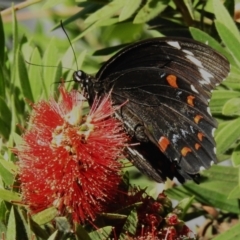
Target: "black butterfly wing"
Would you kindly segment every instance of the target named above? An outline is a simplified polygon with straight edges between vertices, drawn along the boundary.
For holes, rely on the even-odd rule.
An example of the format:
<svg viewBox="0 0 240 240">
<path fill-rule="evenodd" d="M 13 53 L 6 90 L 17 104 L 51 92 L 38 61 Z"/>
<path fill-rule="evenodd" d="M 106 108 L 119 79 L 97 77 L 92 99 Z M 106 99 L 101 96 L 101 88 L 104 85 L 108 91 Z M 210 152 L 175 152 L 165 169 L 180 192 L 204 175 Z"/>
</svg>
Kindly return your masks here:
<svg viewBox="0 0 240 240">
<path fill-rule="evenodd" d="M 142 69 L 133 69 L 117 77 L 113 86 L 112 94 L 112 98 L 115 103 L 120 104 L 128 99 L 129 101 L 125 106 L 133 115 L 138 117 L 138 122 L 144 126 L 146 134 L 151 142 L 155 144 L 169 159 L 179 162 L 179 165 L 189 174 L 194 174 L 198 173 L 200 167 L 208 168 L 212 162 L 215 162 L 215 155 L 214 150 L 215 144 L 213 138 L 212 131 L 217 125 L 210 115 L 208 111 L 207 103 L 200 98 L 188 88 L 187 81 L 179 77 L 176 82 L 182 83 L 176 88 L 169 86 L 167 79 L 170 74 L 165 71 L 154 69 L 140 68 Z M 138 80 L 133 86 L 129 87 L 128 82 L 123 79 L 132 79 L 136 77 Z M 157 80 L 157 83 L 152 83 L 151 80 Z M 170 75 L 173 76 L 174 72 L 173 70 Z"/>
<path fill-rule="evenodd" d="M 156 146 L 169 160 L 167 160 L 153 151 L 144 146 L 136 148 L 128 149 L 128 153 L 135 161 L 136 166 L 141 170 L 145 169 L 148 175 L 152 176 L 155 180 L 160 181 L 155 175 L 159 174 L 164 181 L 167 175 L 171 178 L 180 171 L 183 177 L 198 173 L 201 168 L 208 168 L 212 163 L 216 161 L 215 152 L 215 143 L 213 137 L 213 131 L 216 127 L 216 123 L 212 117 L 208 107 L 212 89 L 218 84 L 228 75 L 229 69 L 228 61 L 208 46 L 199 43 L 192 40 L 176 38 L 175 39 L 161 38 L 156 38 L 137 43 L 124 49 L 107 62 L 100 70 L 97 75 L 98 81 L 103 81 L 106 93 L 112 89 L 112 98 L 114 103 L 121 104 L 126 100 L 130 100 L 124 107 L 125 111 L 130 112 L 138 122 L 144 126 L 144 131 L 150 142 Z M 123 120 L 127 125 L 129 119 Z M 179 166 L 179 171 L 173 166 Z"/>
</svg>

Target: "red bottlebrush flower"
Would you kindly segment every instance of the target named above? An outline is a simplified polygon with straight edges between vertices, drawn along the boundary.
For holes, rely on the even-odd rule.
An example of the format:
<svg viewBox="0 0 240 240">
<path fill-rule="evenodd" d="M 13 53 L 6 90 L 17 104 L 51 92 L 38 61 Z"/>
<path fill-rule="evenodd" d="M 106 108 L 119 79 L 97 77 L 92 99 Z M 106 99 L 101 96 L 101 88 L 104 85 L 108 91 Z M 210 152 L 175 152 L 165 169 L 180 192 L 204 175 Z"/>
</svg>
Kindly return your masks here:
<svg viewBox="0 0 240 240">
<path fill-rule="evenodd" d="M 124 198 L 119 197 L 119 205 L 126 211 L 127 208 L 131 209 L 131 206 L 135 205 L 137 216 L 136 222 L 128 222 L 127 224 L 131 225 L 135 227 L 135 231 L 128 232 L 127 233 L 125 229 L 121 230 L 121 225 L 115 227 L 115 235 L 117 236 L 124 231 L 125 235 L 125 239 L 130 240 L 177 240 L 182 239 L 191 240 L 196 239 L 194 235 L 181 219 L 179 219 L 178 215 L 174 213 L 174 209 L 171 202 L 167 197 L 164 192 L 162 193 L 155 199 L 147 194 L 144 189 L 134 187 L 130 189 L 128 196 L 124 195 L 123 194 Z M 114 239 L 118 240 L 118 237 L 114 237 Z M 125 222 L 121 224 L 126 224 Z M 136 205 L 134 204 L 139 203 Z"/>
<path fill-rule="evenodd" d="M 94 220 L 97 213 L 105 211 L 108 205 L 108 202 L 112 200 L 117 191 L 118 186 L 121 181 L 121 164 L 116 160 L 121 156 L 121 152 L 128 137 L 123 133 L 121 123 L 115 119 L 110 117 L 114 112 L 108 97 L 106 97 L 100 102 L 95 101 L 88 115 L 83 116 L 83 106 L 82 95 L 77 91 L 73 90 L 67 93 L 63 85 L 59 87 L 61 99 L 58 103 L 52 98 L 49 102 L 41 101 L 33 106 L 33 112 L 30 118 L 29 124 L 29 128 L 23 136 L 23 143 L 12 150 L 19 156 L 19 160 L 20 177 L 23 200 L 29 207 L 32 213 L 38 212 L 52 206 L 56 207 L 61 215 L 71 214 L 74 221 L 83 223 L 86 219 Z"/>
</svg>

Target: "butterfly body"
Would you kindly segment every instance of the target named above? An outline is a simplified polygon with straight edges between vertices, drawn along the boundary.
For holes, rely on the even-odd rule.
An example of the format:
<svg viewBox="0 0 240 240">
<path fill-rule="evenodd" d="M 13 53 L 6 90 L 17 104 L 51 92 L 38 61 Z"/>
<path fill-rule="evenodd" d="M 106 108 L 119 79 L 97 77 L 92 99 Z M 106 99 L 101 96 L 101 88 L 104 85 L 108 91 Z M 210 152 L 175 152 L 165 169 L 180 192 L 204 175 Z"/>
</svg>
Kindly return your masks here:
<svg viewBox="0 0 240 240">
<path fill-rule="evenodd" d="M 127 101 L 115 115 L 123 122 L 127 132 L 132 138 L 132 142 L 141 144 L 126 148 L 126 154 L 142 172 L 159 182 L 165 181 L 167 177 L 171 178 L 175 176 L 182 182 L 186 179 L 192 179 L 202 169 L 208 168 L 216 161 L 215 144 L 213 132 L 217 125 L 210 112 L 208 105 L 212 91 L 229 73 L 229 64 L 226 59 L 208 46 L 192 40 L 181 38 L 153 38 L 130 45 L 115 55 L 102 66 L 95 78 L 85 75 L 80 71 L 76 72 L 74 77 L 75 81 L 82 83 L 90 104 L 96 95 L 101 96 L 111 93 L 111 100 L 114 105 L 120 105 Z"/>
</svg>

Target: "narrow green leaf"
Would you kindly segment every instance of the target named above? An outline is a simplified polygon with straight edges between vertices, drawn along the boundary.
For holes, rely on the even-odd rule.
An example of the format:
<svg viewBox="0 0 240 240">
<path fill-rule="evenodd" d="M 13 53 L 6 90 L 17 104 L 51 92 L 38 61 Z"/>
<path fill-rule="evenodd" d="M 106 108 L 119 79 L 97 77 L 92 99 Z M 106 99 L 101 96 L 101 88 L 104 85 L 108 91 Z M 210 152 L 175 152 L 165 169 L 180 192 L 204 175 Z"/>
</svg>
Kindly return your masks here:
<svg viewBox="0 0 240 240">
<path fill-rule="evenodd" d="M 238 185 L 236 186 L 235 187 L 229 194 L 228 199 L 239 199 L 240 197 L 240 186 Z"/>
<path fill-rule="evenodd" d="M 218 90 L 213 92 L 212 97 L 210 103 L 211 112 L 214 114 L 217 113 L 222 113 L 222 108 L 227 101 L 233 98 L 235 98 L 240 97 L 240 93 L 239 91 L 223 90 Z"/>
<path fill-rule="evenodd" d="M 224 104 L 222 111 L 222 114 L 228 116 L 240 115 L 240 98 L 233 98 L 229 100 Z"/>
<path fill-rule="evenodd" d="M 240 87 L 240 77 L 239 79 L 240 72 L 239 67 L 237 67 L 233 65 L 231 65 L 231 69 L 230 73 L 227 78 L 224 82 L 221 83 L 226 86 L 230 89 L 234 90 L 238 90 L 239 93 Z"/>
<path fill-rule="evenodd" d="M 102 21 L 102 19 L 98 21 L 93 23 L 94 24 L 91 24 L 81 32 L 81 34 L 77 36 L 77 37 L 72 40 L 72 42 L 74 42 L 78 40 L 94 29 L 98 27 L 107 26 L 112 25 L 118 22 L 118 18 L 113 18 L 109 19 L 103 19 Z"/>
<path fill-rule="evenodd" d="M 29 224 L 33 233 L 37 236 L 41 237 L 43 239 L 47 239 L 49 235 L 48 231 L 47 229 L 43 229 L 42 227 L 32 220 L 30 216 L 28 216 L 28 218 Z"/>
<path fill-rule="evenodd" d="M 2 19 L 0 14 L 0 37 L 1 41 L 0 48 L 0 65 L 3 65 L 5 61 L 4 60 L 5 58 L 4 53 L 5 55 L 5 38 L 3 24 Z M 0 86 L 1 88 L 1 84 Z"/>
<path fill-rule="evenodd" d="M 17 146 L 18 145 L 22 143 L 23 141 L 21 136 L 14 132 L 12 138 L 13 136 L 14 142 Z"/>
<path fill-rule="evenodd" d="M 224 125 L 221 123 L 220 123 L 216 132 L 215 137 L 217 148 L 217 154 L 224 153 L 227 149 L 228 151 L 229 147 L 233 145 L 239 137 L 240 135 L 240 118 L 237 118 L 237 119 L 225 122 L 224 121 Z"/>
<path fill-rule="evenodd" d="M 33 97 L 29 81 L 28 74 L 26 67 L 25 62 L 20 51 L 18 51 L 17 54 L 18 54 L 17 59 L 17 64 L 18 74 L 21 86 L 21 90 L 25 98 L 30 101 L 33 102 Z"/>
<path fill-rule="evenodd" d="M 15 84 L 17 73 L 18 68 L 16 66 L 17 58 L 17 54 L 19 42 L 18 35 L 18 27 L 16 17 L 16 15 L 13 7 L 12 10 L 12 25 L 13 41 L 13 60 L 12 65 L 11 78 L 11 82 Z"/>
<path fill-rule="evenodd" d="M 119 16 L 119 21 L 123 21 L 131 17 L 139 7 L 142 1 L 140 0 L 128 1 L 130 0 L 125 0 L 125 3 L 123 8 Z"/>
<path fill-rule="evenodd" d="M 3 73 L 3 69 L 4 65 L 0 63 L 0 98 L 1 96 L 4 100 L 6 96 L 5 81 L 4 75 Z"/>
<path fill-rule="evenodd" d="M 80 19 L 86 19 L 86 17 L 90 15 L 94 12 L 96 12 L 101 6 L 102 8 L 102 4 L 97 2 L 91 2 L 91 4 L 88 4 L 88 2 L 84 2 L 86 3 L 83 7 L 82 9 L 80 5 L 79 6 L 81 10 L 75 14 L 70 16 L 70 17 L 63 21 L 63 26 L 65 26 L 72 22 L 73 22 Z M 60 27 L 60 23 L 58 23 L 50 30 L 52 31 Z"/>
<path fill-rule="evenodd" d="M 56 208 L 55 207 L 51 207 L 49 208 L 44 210 L 34 215 L 32 218 L 37 224 L 41 225 L 49 222 L 55 217 L 56 217 L 58 212 Z"/>
<path fill-rule="evenodd" d="M 37 64 L 41 66 L 29 65 L 28 70 L 29 81 L 31 88 L 34 100 L 32 101 L 36 102 L 38 101 L 40 97 L 43 92 L 43 70 L 41 58 L 38 48 L 35 48 L 32 53 L 30 60 L 30 63 Z"/>
<path fill-rule="evenodd" d="M 12 186 L 13 182 L 14 182 L 15 176 L 3 166 L 6 165 L 7 161 L 3 160 L 0 156 L 0 174 L 2 178 L 2 179 L 7 186 Z"/>
<path fill-rule="evenodd" d="M 234 150 L 231 157 L 232 162 L 234 167 L 239 167 L 240 165 L 240 144 L 238 144 L 234 149 Z"/>
<path fill-rule="evenodd" d="M 58 240 L 59 238 L 58 237 L 59 231 L 57 230 L 46 240 Z"/>
<path fill-rule="evenodd" d="M 128 216 L 124 225 L 122 229 L 122 231 L 119 237 L 119 240 L 123 240 L 127 238 L 129 233 L 133 235 L 135 235 L 137 227 L 138 221 L 137 213 L 136 209 L 135 210 L 134 208 Z"/>
<path fill-rule="evenodd" d="M 240 54 L 239 50 L 240 44 L 240 40 L 237 39 L 232 33 L 229 29 L 229 28 L 224 25 L 224 24 L 219 21 L 215 21 L 215 24 L 218 32 L 222 40 L 226 46 L 227 47 L 238 65 L 239 67 L 240 63 Z"/>
<path fill-rule="evenodd" d="M 0 222 L 6 223 L 8 220 L 9 214 L 10 208 L 9 210 L 9 205 L 6 201 L 2 200 L 0 200 L 0 220 L 1 220 Z"/>
<path fill-rule="evenodd" d="M 100 9 L 96 11 L 96 12 L 92 14 L 87 18 L 86 17 L 85 23 L 92 23 L 98 21 L 99 19 L 104 20 L 102 19 L 107 19 L 111 17 L 116 14 L 116 12 L 120 10 L 124 5 L 125 2 L 122 0 L 114 0 L 112 1 Z"/>
<path fill-rule="evenodd" d="M 106 226 L 104 227 L 90 233 L 89 232 L 89 236 L 90 236 L 92 240 L 97 240 L 108 239 L 112 231 L 113 230 L 111 226 Z M 82 238 L 78 239 L 78 240 L 82 240 L 80 239 Z"/>
<path fill-rule="evenodd" d="M 29 239 L 31 238 L 27 236 L 26 228 L 27 226 L 26 220 L 22 213 L 17 210 L 19 209 L 13 206 L 12 207 L 10 213 L 9 220 L 8 218 L 7 233 L 7 240 L 12 240 Z"/>
<path fill-rule="evenodd" d="M 5 123 L 7 128 L 8 128 L 8 131 L 10 131 L 10 128 L 9 123 L 10 123 L 12 118 L 12 114 L 5 100 L 1 97 L 0 98 L 0 117 L 4 123 Z M 4 126 L 0 126 L 0 128 L 2 127 Z"/>
<path fill-rule="evenodd" d="M 91 234 L 87 234 L 89 233 L 79 224 L 78 223 L 75 227 L 75 233 L 77 237 L 77 240 L 90 240 L 95 239 L 93 240 L 97 239 L 95 240 L 100 239 L 97 237 L 99 236 L 92 233 L 92 235 L 91 237 Z M 94 237 L 93 239 L 92 237 L 93 235 Z M 102 237 L 101 239 L 103 239 Z"/>
<path fill-rule="evenodd" d="M 43 81 L 44 93 L 46 98 L 49 98 L 51 92 L 52 94 L 58 85 L 53 83 L 58 82 L 60 81 L 61 73 L 61 63 L 60 65 L 61 57 L 59 56 L 59 52 L 57 48 L 56 47 L 56 41 L 53 37 L 50 42 L 44 54 L 43 61 L 43 65 L 46 66 L 58 66 L 56 67 L 44 67 L 43 70 Z"/>
<path fill-rule="evenodd" d="M 18 169 L 17 165 L 12 162 L 13 161 L 9 161 L 5 160 L 0 154 L 0 162 L 3 167 L 12 174 L 15 174 L 16 175 Z"/>
<path fill-rule="evenodd" d="M 229 52 L 228 52 L 223 48 L 219 42 L 218 42 L 213 38 L 205 32 L 201 31 L 201 30 L 196 28 L 190 27 L 189 29 L 194 39 L 210 46 L 218 52 L 222 54 L 227 57 L 227 59 L 231 62 L 229 63 L 235 64 L 235 61 Z"/>
<path fill-rule="evenodd" d="M 182 199 L 177 205 L 174 209 L 180 210 L 180 217 L 182 220 L 185 216 L 189 208 L 194 200 L 194 196 L 192 197 L 190 197 Z"/>
<path fill-rule="evenodd" d="M 12 207 L 10 213 L 8 221 L 7 230 L 7 234 L 6 239 L 9 240 L 16 240 L 17 238 L 16 222 L 16 219 L 14 207 Z"/>
<path fill-rule="evenodd" d="M 213 0 L 212 2 L 215 16 L 218 21 L 222 23 L 225 27 L 229 29 L 229 32 L 230 30 L 232 34 L 230 35 L 234 35 L 235 39 L 239 42 L 240 42 L 240 36 L 239 31 L 234 22 L 232 18 L 229 14 L 225 7 L 224 6 L 222 1 L 218 0 Z"/>
<path fill-rule="evenodd" d="M 240 213 L 239 204 L 237 199 L 228 199 L 228 196 L 232 190 L 238 183 L 238 170 L 232 167 L 220 166 L 215 165 L 211 167 L 211 168 L 207 170 L 202 172 L 203 177 L 207 177 L 207 180 L 202 182 L 198 185 L 195 183 L 190 181 L 183 185 L 173 188 L 166 190 L 167 195 L 173 199 L 180 200 L 188 196 L 190 197 L 195 196 L 195 200 L 203 204 L 213 206 L 220 209 L 239 214 Z"/>
<path fill-rule="evenodd" d="M 235 240 L 240 239 L 240 223 L 237 223 L 237 224 L 233 226 L 233 227 L 221 234 L 215 237 L 214 236 L 214 240 Z"/>
<path fill-rule="evenodd" d="M 0 198 L 8 202 L 20 202 L 21 200 L 21 195 L 15 192 L 9 191 L 11 190 L 0 189 Z"/>
<path fill-rule="evenodd" d="M 164 11 L 168 4 L 168 1 L 151 0 L 147 0 L 146 4 L 138 11 L 138 13 L 134 19 L 133 23 L 136 24 L 143 23 L 147 22 L 155 17 L 159 14 Z"/>
<path fill-rule="evenodd" d="M 188 12 L 192 19 L 194 19 L 194 13 L 193 9 L 194 11 L 193 2 L 190 0 L 183 0 L 184 3 L 188 11 Z"/>
</svg>

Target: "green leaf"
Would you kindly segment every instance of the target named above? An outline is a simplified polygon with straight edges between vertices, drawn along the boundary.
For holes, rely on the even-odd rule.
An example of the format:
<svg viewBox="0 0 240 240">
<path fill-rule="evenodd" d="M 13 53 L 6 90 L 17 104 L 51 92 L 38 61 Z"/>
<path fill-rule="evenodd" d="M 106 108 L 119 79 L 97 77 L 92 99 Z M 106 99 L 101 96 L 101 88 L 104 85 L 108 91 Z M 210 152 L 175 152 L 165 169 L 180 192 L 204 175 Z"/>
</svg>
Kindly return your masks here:
<svg viewBox="0 0 240 240">
<path fill-rule="evenodd" d="M 222 82 L 222 84 L 226 86 L 230 89 L 234 90 L 238 90 L 239 93 L 240 87 L 240 77 L 239 79 L 240 72 L 239 68 L 233 65 L 231 65 L 231 69 L 230 73 L 225 81 Z"/>
<path fill-rule="evenodd" d="M 217 154 L 224 153 L 227 149 L 228 151 L 229 147 L 233 145 L 239 137 L 240 135 L 240 118 L 237 118 L 237 119 L 229 121 L 226 121 L 222 123 L 220 123 L 216 132 L 215 137 L 217 148 Z"/>
<path fill-rule="evenodd" d="M 213 38 L 205 32 L 201 31 L 201 30 L 196 28 L 190 27 L 189 29 L 194 39 L 210 46 L 218 52 L 222 54 L 227 57 L 227 59 L 231 62 L 229 63 L 235 64 L 235 62 L 232 56 L 222 47 L 220 43 L 219 43 Z"/>
<path fill-rule="evenodd" d="M 12 114 L 8 106 L 7 105 L 6 101 L 1 97 L 0 98 L 0 122 L 1 120 L 0 130 L 6 139 L 7 139 L 9 135 L 11 130 L 10 127 L 11 127 L 9 123 L 10 123 L 12 118 L 11 114 Z"/>
<path fill-rule="evenodd" d="M 109 237 L 113 229 L 112 226 L 106 226 L 104 227 L 90 233 L 89 232 L 89 236 L 90 236 L 92 240 L 96 240 L 109 239 Z"/>
<path fill-rule="evenodd" d="M 32 218 L 36 223 L 40 225 L 45 224 L 49 222 L 56 217 L 58 212 L 56 208 L 55 207 L 51 207 L 49 208 L 44 210 L 32 216 Z"/>
<path fill-rule="evenodd" d="M 103 19 L 102 21 L 102 19 L 92 24 L 91 24 L 81 32 L 81 34 L 77 36 L 77 37 L 72 40 L 72 42 L 74 42 L 78 40 L 84 36 L 88 33 L 92 31 L 93 31 L 93 29 L 104 26 L 110 26 L 118 22 L 118 19 L 116 18 L 113 18 L 109 19 Z"/>
<path fill-rule="evenodd" d="M 240 142 L 234 149 L 234 150 L 231 157 L 232 162 L 234 167 L 239 167 L 240 165 Z"/>
<path fill-rule="evenodd" d="M 240 44 L 240 40 L 237 39 L 232 33 L 229 29 L 229 28 L 224 25 L 224 24 L 219 21 L 215 21 L 216 28 L 223 42 L 229 50 L 232 56 L 235 60 L 239 67 L 240 63 L 240 54 L 239 50 Z"/>
<path fill-rule="evenodd" d="M 5 81 L 3 70 L 4 65 L 2 64 L 0 64 L 0 98 L 1 96 L 4 100 L 6 96 Z"/>
<path fill-rule="evenodd" d="M 119 21 L 123 21 L 131 17 L 139 7 L 142 1 L 140 0 L 128 1 L 130 0 L 125 0 L 125 3 L 123 8 L 119 16 Z"/>
<path fill-rule="evenodd" d="M 13 137 L 15 145 L 17 145 L 22 144 L 23 141 L 21 136 L 14 132 L 12 137 Z"/>
<path fill-rule="evenodd" d="M 137 234 L 136 233 L 137 226 L 138 222 L 137 212 L 136 209 L 133 209 L 128 216 L 124 225 L 121 232 L 120 237 L 119 235 L 119 240 L 122 240 L 127 239 L 129 233 L 133 235 Z"/>
<path fill-rule="evenodd" d="M 33 102 L 33 97 L 30 85 L 27 71 L 26 67 L 25 62 L 20 51 L 18 51 L 17 64 L 18 74 L 21 86 L 21 90 L 25 98 L 30 101 Z"/>
<path fill-rule="evenodd" d="M 240 213 L 238 199 L 228 199 L 228 196 L 233 188 L 238 184 L 238 170 L 232 167 L 220 166 L 214 165 L 209 170 L 203 171 L 202 175 L 207 179 L 198 185 L 194 182 L 190 181 L 183 185 L 173 188 L 166 190 L 167 195 L 173 199 L 180 200 L 188 196 L 190 197 L 195 196 L 195 200 L 205 205 L 212 206 L 216 208 L 238 214 Z"/>
<path fill-rule="evenodd" d="M 60 238 L 58 236 L 59 232 L 57 229 L 47 240 L 57 240 Z"/>
<path fill-rule="evenodd" d="M 185 4 L 186 8 L 188 11 L 188 12 L 192 19 L 194 19 L 194 11 L 193 2 L 190 0 L 183 0 L 184 4 Z"/>
<path fill-rule="evenodd" d="M 111 17 L 116 14 L 117 10 L 118 11 L 124 6 L 125 2 L 126 1 L 120 0 L 114 0 L 112 1 L 100 9 L 96 11 L 97 12 L 91 14 L 90 16 L 86 18 L 85 23 L 93 23 L 100 20 L 98 19 L 102 19 L 101 20 L 107 19 Z"/>
<path fill-rule="evenodd" d="M 16 219 L 14 207 L 12 207 L 10 213 L 8 221 L 7 230 L 7 234 L 6 239 L 9 240 L 16 240 L 17 238 L 17 234 Z"/>
<path fill-rule="evenodd" d="M 9 240 L 24 239 L 30 239 L 27 235 L 26 229 L 27 225 L 25 218 L 22 214 L 22 213 L 17 210 L 19 209 L 12 206 L 10 213 L 9 220 L 8 218 L 7 233 L 7 238 L 5 238 Z"/>
<path fill-rule="evenodd" d="M 60 81 L 61 73 L 61 68 L 59 52 L 57 48 L 56 49 L 57 44 L 56 39 L 53 38 L 48 45 L 48 46 L 44 54 L 43 61 L 43 65 L 46 66 L 57 66 L 55 67 L 44 67 L 43 70 L 43 84 L 45 97 L 48 99 L 50 95 L 50 93 L 53 93 L 56 88 L 56 84 L 53 83 L 58 82 Z"/>
<path fill-rule="evenodd" d="M 233 98 L 229 100 L 224 104 L 222 111 L 222 114 L 228 116 L 240 115 L 240 98 Z"/>
<path fill-rule="evenodd" d="M 231 35 L 234 35 L 234 38 L 239 42 L 240 42 L 240 38 L 239 31 L 234 22 L 232 18 L 229 14 L 225 7 L 224 6 L 222 2 L 223 1 L 217 0 L 213 0 L 212 2 L 215 16 L 218 21 L 219 22 L 220 22 L 227 28 L 231 31 Z"/>
<path fill-rule="evenodd" d="M 215 237 L 214 236 L 214 240 L 235 240 L 240 239 L 240 223 L 238 223 L 232 227 L 228 230 L 221 234 Z"/>
<path fill-rule="evenodd" d="M 13 183 L 15 178 L 15 175 L 12 174 L 7 168 L 8 168 L 13 165 L 12 162 L 9 162 L 5 160 L 0 156 L 0 174 L 3 180 L 7 186 L 12 186 Z"/>
<path fill-rule="evenodd" d="M 4 56 L 5 54 L 5 38 L 3 24 L 2 19 L 0 14 L 0 37 L 1 41 L 0 48 L 0 63 L 1 67 L 3 65 L 5 61 L 4 62 L 5 56 Z M 1 88 L 1 84 L 0 86 Z"/>
<path fill-rule="evenodd" d="M 240 93 L 239 91 L 223 90 L 216 90 L 218 91 L 214 91 L 211 99 L 210 104 L 211 111 L 213 114 L 218 113 L 222 113 L 222 108 L 227 101 L 233 98 L 235 98 L 240 97 Z"/>
<path fill-rule="evenodd" d="M 42 79 L 43 73 L 43 67 L 41 66 L 42 63 L 40 54 L 38 48 L 35 48 L 32 53 L 30 60 L 30 63 L 40 65 L 40 66 L 31 65 L 31 64 L 29 65 L 28 70 L 29 81 L 31 88 L 34 100 L 32 101 L 36 102 L 38 101 L 40 97 L 43 92 L 43 77 Z"/>
<path fill-rule="evenodd" d="M 21 200 L 21 195 L 18 193 L 10 191 L 11 190 L 0 189 L 0 198 L 8 202 L 20 202 Z"/>
<path fill-rule="evenodd" d="M 229 193 L 228 199 L 239 199 L 240 197 L 240 186 L 238 185 L 236 186 L 235 186 L 233 190 Z"/>
<path fill-rule="evenodd" d="M 12 174 L 16 174 L 18 169 L 17 165 L 12 162 L 13 161 L 9 161 L 5 160 L 0 154 L 0 162 L 3 167 L 10 173 Z"/>
<path fill-rule="evenodd" d="M 135 18 L 134 19 L 133 23 L 136 24 L 143 23 L 147 22 L 155 17 L 159 14 L 164 11 L 168 4 L 168 1 L 151 0 L 147 0 L 146 4 L 139 10 Z"/>
<path fill-rule="evenodd" d="M 76 230 L 75 231 L 76 237 L 77 235 L 77 240 L 88 240 L 95 239 L 93 240 L 97 239 L 95 240 L 99 239 L 98 236 L 98 234 L 96 234 L 96 235 L 92 233 L 88 234 L 88 232 L 79 224 L 78 223 L 75 227 Z M 104 237 L 100 238 L 100 240 L 105 238 L 102 238 Z M 100 231 L 101 233 L 101 230 Z"/>
<path fill-rule="evenodd" d="M 189 208 L 194 200 L 194 196 L 191 197 L 182 199 L 177 205 L 174 209 L 176 209 L 180 210 L 180 218 L 183 219 L 184 219 L 185 216 Z"/>
<path fill-rule="evenodd" d="M 49 235 L 48 230 L 43 228 L 31 219 L 31 218 L 28 214 L 28 219 L 31 230 L 35 235 L 41 237 L 43 239 L 47 239 Z"/>
<path fill-rule="evenodd" d="M 18 34 L 18 27 L 16 17 L 16 15 L 13 7 L 12 10 L 12 25 L 13 41 L 13 60 L 12 65 L 11 78 L 11 82 L 15 84 L 17 73 L 18 68 L 16 68 L 17 56 L 18 47 L 19 43 Z"/>
</svg>

